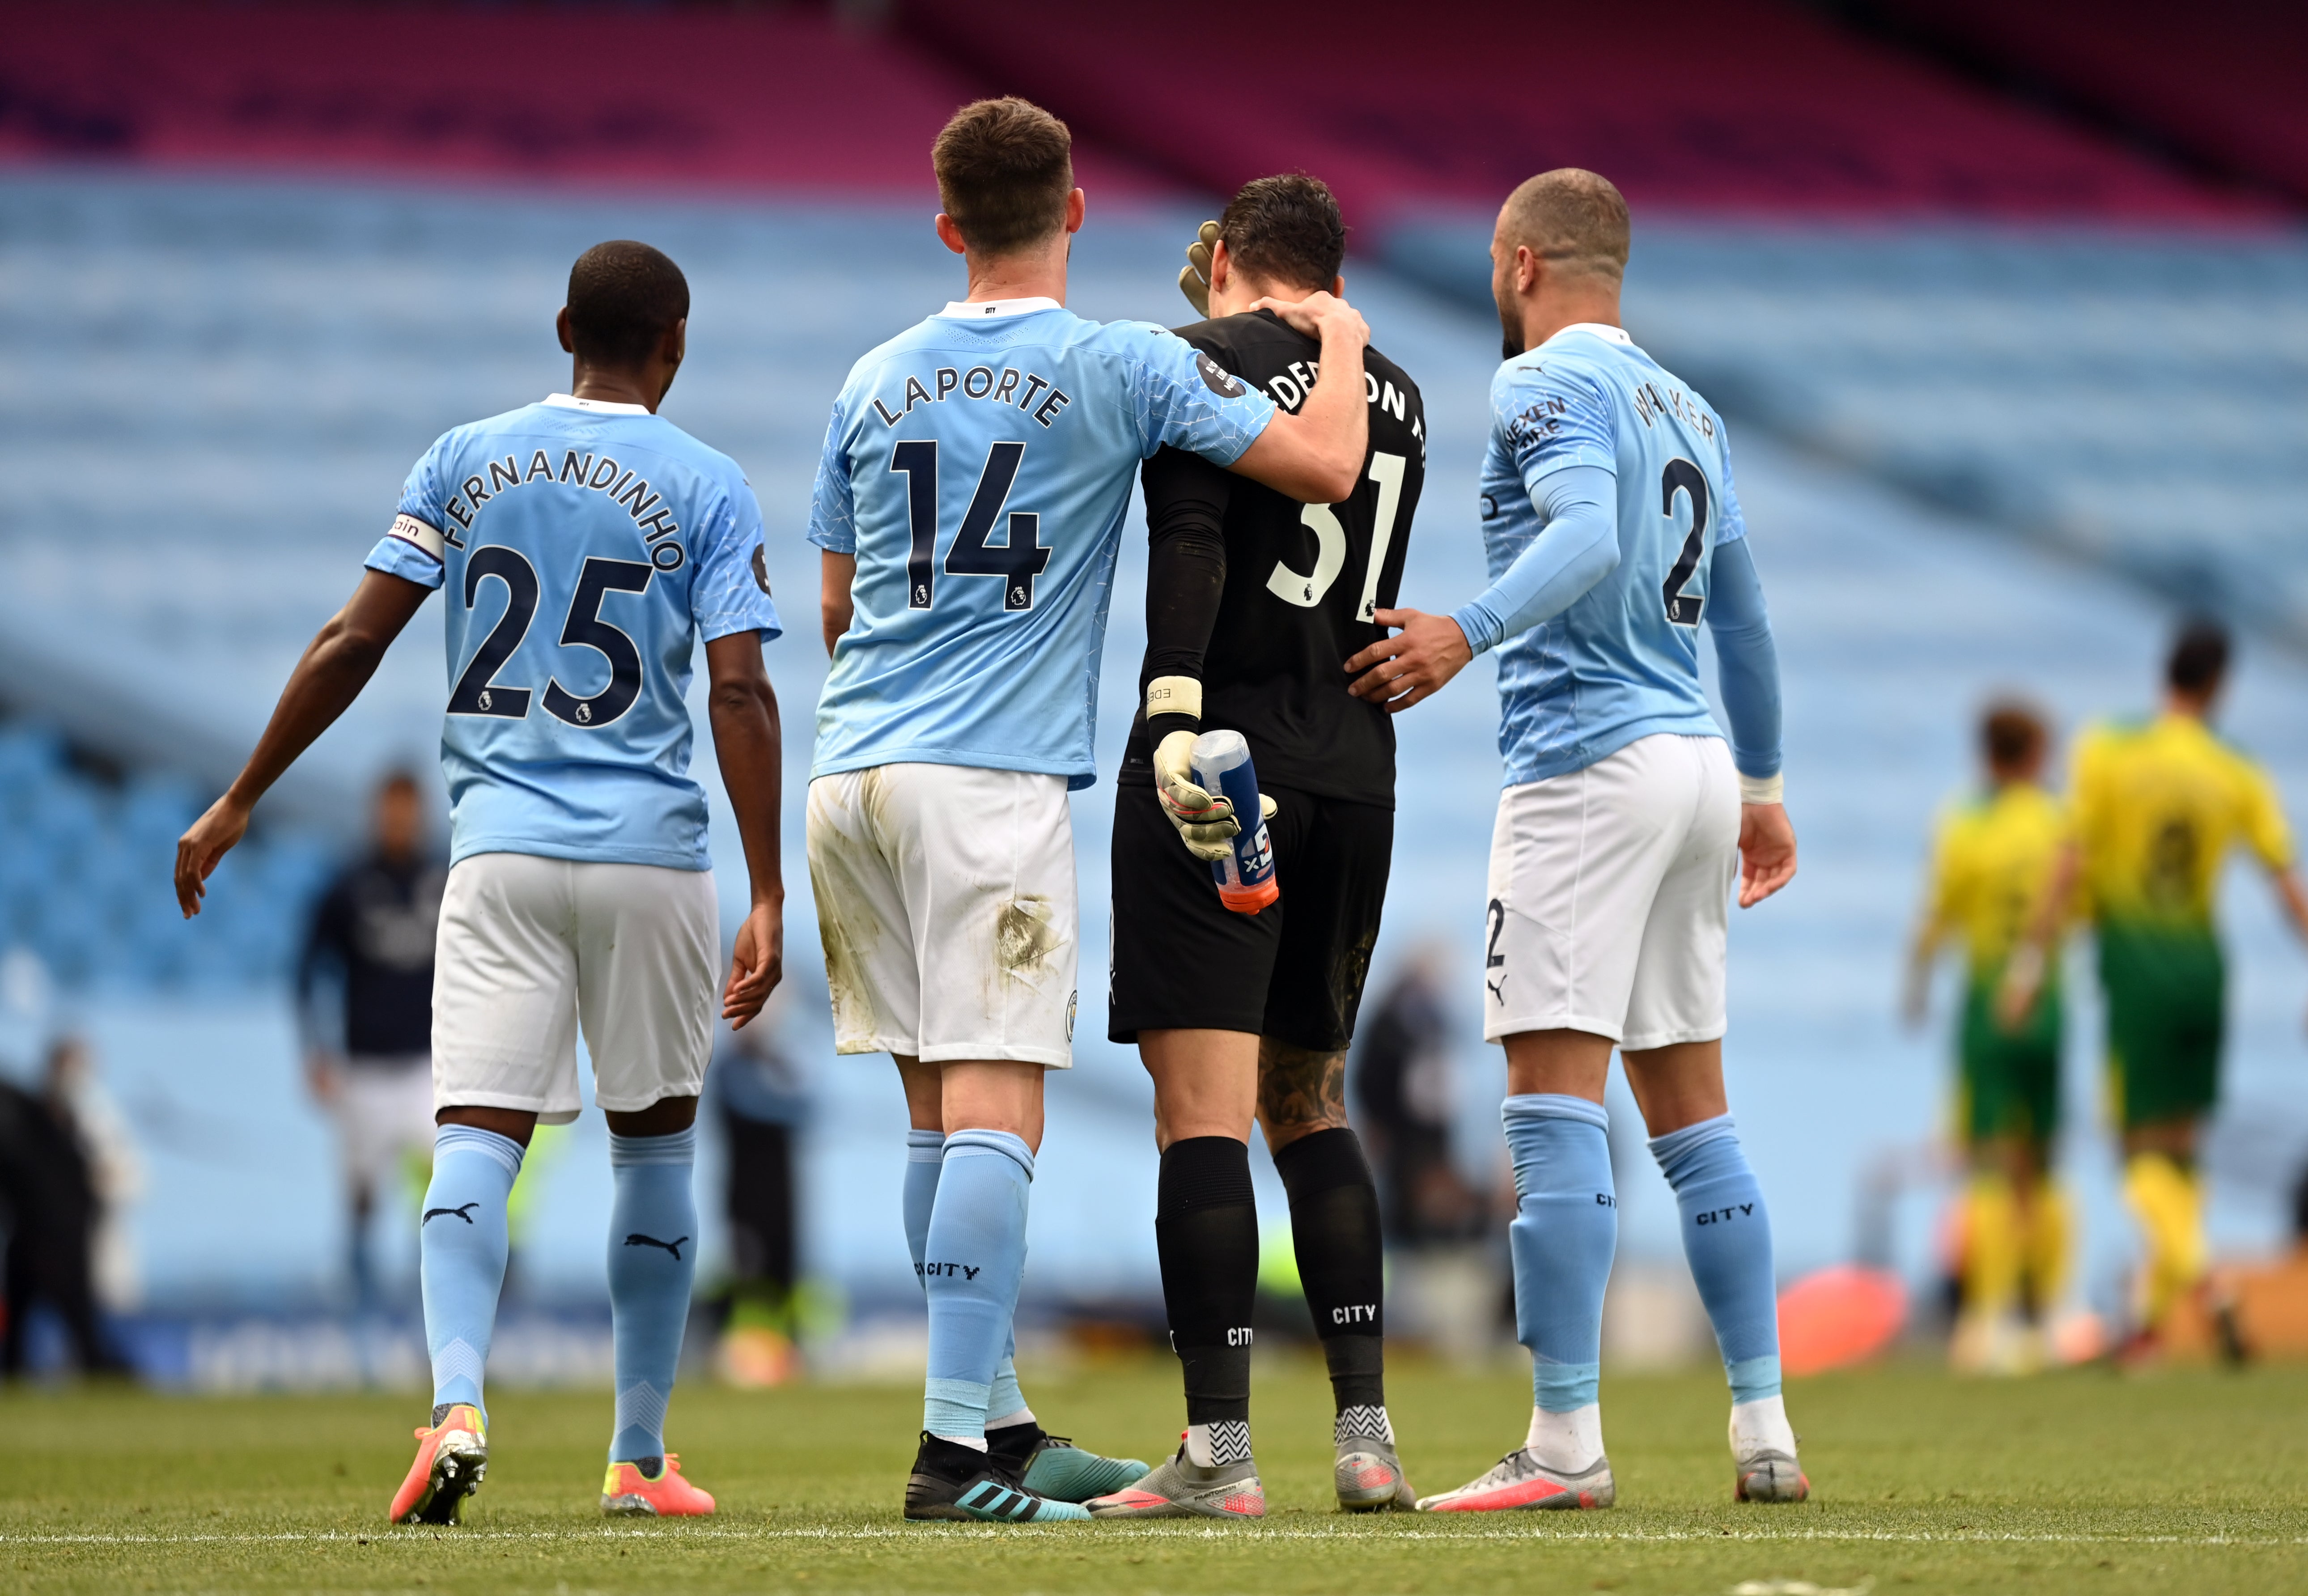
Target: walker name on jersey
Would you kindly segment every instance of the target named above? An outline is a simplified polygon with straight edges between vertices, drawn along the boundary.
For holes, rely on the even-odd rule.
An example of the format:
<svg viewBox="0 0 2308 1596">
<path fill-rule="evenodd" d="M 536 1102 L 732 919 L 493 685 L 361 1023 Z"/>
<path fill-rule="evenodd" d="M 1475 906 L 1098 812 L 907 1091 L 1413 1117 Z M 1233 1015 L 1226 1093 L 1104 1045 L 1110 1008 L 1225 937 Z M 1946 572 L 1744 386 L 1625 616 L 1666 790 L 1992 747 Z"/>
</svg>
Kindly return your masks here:
<svg viewBox="0 0 2308 1596">
<path fill-rule="evenodd" d="M 1712 416 L 1701 409 L 1682 389 L 1670 386 L 1663 393 L 1657 384 L 1646 381 L 1633 388 L 1632 398 L 1637 415 L 1648 427 L 1655 425 L 1654 417 L 1662 414 L 1673 414 L 1699 431 L 1704 438 L 1712 441 L 1717 434 L 1717 423 Z"/>
<path fill-rule="evenodd" d="M 872 398 L 872 406 L 886 427 L 894 427 L 917 406 L 943 402 L 957 394 L 965 399 L 1017 409 L 1047 429 L 1072 398 L 1040 375 L 1005 367 L 998 374 L 990 367 L 981 365 L 965 370 L 946 366 L 934 369 L 930 377 L 935 392 L 917 375 L 907 375 L 899 409 L 893 410 L 878 397 Z"/>
<path fill-rule="evenodd" d="M 609 456 L 564 450 L 557 473 L 545 449 L 537 449 L 523 470 L 515 453 L 488 462 L 486 477 L 478 472 L 467 478 L 443 508 L 462 531 L 470 531 L 478 507 L 498 495 L 512 491 L 539 479 L 600 492 L 625 509 L 651 548 L 651 563 L 665 572 L 678 569 L 686 558 L 679 542 L 672 540 L 681 528 L 650 482 Z M 461 549 L 465 544 L 452 532 L 444 539 Z"/>
</svg>

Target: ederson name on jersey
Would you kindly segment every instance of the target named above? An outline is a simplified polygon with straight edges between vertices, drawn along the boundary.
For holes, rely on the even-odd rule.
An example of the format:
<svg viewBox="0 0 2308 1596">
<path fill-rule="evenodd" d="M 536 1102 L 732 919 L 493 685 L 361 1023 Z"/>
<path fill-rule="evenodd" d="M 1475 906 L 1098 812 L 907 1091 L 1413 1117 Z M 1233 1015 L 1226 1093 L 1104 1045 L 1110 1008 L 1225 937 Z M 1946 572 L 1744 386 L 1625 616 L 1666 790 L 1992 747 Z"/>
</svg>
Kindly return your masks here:
<svg viewBox="0 0 2308 1596">
<path fill-rule="evenodd" d="M 1700 399 L 1616 328 L 1589 323 L 1567 329 L 1501 367 L 1493 381 L 1494 427 L 1481 479 L 1482 526 L 1489 574 L 1495 581 L 1543 531 L 1532 491 L 1545 474 L 1577 464 L 1613 471 L 1619 483 L 1619 565 L 1560 615 L 1522 632 L 1498 649 L 1504 782 L 1511 787 L 1583 768 L 1653 733 L 1721 736 L 1699 680 L 1697 630 L 1707 603 L 1711 551 L 1745 536 L 1722 423 Z M 1777 751 L 1733 749 L 1741 771 L 1777 771 Z"/>
<path fill-rule="evenodd" d="M 452 807 L 452 862 L 490 851 L 701 870 L 709 867 L 706 801 L 688 772 L 693 728 L 685 701 L 696 643 L 750 630 L 772 639 L 781 632 L 764 570 L 759 505 L 736 463 L 642 407 L 560 395 L 445 433 L 410 471 L 392 528 L 366 559 L 368 567 L 446 591 L 445 634 L 451 685 L 442 746 Z"/>
<path fill-rule="evenodd" d="M 839 641 L 819 707 L 813 777 L 905 762 L 1057 774 L 1077 789 L 1093 781 L 1092 724 L 1113 567 L 1137 463 L 1167 443 L 1229 466 L 1271 421 L 1277 407 L 1165 329 L 1147 323 L 1092 324 L 1046 298 L 953 304 L 860 358 L 834 405 L 816 485 L 808 538 L 823 550 L 857 556 L 852 625 Z"/>
</svg>

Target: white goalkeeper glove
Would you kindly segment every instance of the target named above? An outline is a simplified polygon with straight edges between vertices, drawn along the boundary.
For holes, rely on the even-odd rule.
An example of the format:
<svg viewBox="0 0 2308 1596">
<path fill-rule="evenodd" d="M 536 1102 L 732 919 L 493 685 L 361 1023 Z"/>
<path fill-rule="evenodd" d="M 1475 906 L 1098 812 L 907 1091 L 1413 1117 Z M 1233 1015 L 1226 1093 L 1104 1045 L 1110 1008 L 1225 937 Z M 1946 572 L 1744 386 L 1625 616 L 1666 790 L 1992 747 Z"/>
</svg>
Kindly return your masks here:
<svg viewBox="0 0 2308 1596">
<path fill-rule="evenodd" d="M 1156 741 L 1152 757 L 1158 796 L 1164 810 L 1192 855 L 1209 863 L 1222 860 L 1230 851 L 1230 841 L 1242 829 L 1229 799 L 1202 789 L 1193 778 L 1192 758 L 1197 733 L 1184 729 L 1164 731 Z M 1197 679 L 1183 677 L 1158 677 L 1148 686 L 1146 706 L 1150 728 L 1155 727 L 1161 717 L 1189 717 L 1199 722 L 1201 706 L 1201 685 Z M 1276 812 L 1275 799 L 1261 794 L 1262 818 L 1270 818 Z"/>
<path fill-rule="evenodd" d="M 1213 220 L 1201 224 L 1195 242 L 1185 249 L 1189 264 L 1180 271 L 1178 287 L 1200 316 L 1208 319 L 1213 248 L 1219 237 L 1219 224 Z M 1190 678 L 1166 678 L 1184 681 Z"/>
</svg>

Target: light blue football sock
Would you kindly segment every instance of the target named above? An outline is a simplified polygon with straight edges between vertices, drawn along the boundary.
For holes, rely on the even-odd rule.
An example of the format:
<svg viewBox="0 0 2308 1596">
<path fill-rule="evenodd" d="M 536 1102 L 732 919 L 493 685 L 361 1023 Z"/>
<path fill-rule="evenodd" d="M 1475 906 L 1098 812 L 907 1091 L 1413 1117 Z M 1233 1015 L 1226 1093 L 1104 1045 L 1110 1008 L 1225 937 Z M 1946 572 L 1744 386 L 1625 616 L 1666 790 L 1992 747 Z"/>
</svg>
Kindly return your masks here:
<svg viewBox="0 0 2308 1596">
<path fill-rule="evenodd" d="M 1510 1228 L 1519 1341 L 1532 1353 L 1535 1406 L 1549 1412 L 1571 1412 L 1598 1402 L 1602 1303 L 1615 1250 L 1616 1214 L 1606 1111 L 1601 1105 L 1568 1095 L 1523 1094 L 1506 1097 L 1502 1111 L 1518 1196 L 1518 1212 Z"/>
<path fill-rule="evenodd" d="M 917 1281 L 926 1285 L 923 1274 L 931 1213 L 937 1189 L 945 1137 L 942 1131 L 909 1127 L 907 1136 L 907 1160 L 901 1200 L 904 1224 Z M 1014 1327 L 1005 1339 L 1004 1354 L 997 1365 L 987 1403 L 987 1418 L 1016 1423 L 1035 1421 L 1018 1382 L 1014 1360 Z"/>
<path fill-rule="evenodd" d="M 1004 1357 L 1022 1274 L 1032 1155 L 1021 1139 L 1009 1133 L 971 1128 L 949 1134 L 926 1240 L 923 1274 L 929 1308 L 929 1354 L 923 1428 L 935 1436 L 980 1446 L 997 1368 Z"/>
<path fill-rule="evenodd" d="M 1781 1388 L 1774 1266 L 1769 1219 L 1763 1198 L 1737 1137 L 1733 1116 L 1726 1114 L 1651 1140 L 1649 1147 L 1678 1199 L 1686 1257 L 1716 1334 L 1735 1404 L 1778 1395 Z"/>
<path fill-rule="evenodd" d="M 432 1175 L 420 1212 L 420 1274 L 427 1345 L 435 1378 L 435 1404 L 470 1403 L 487 1413 L 482 1396 L 483 1376 L 508 1256 L 507 1203 L 525 1153 L 520 1143 L 493 1132 L 461 1124 L 437 1127 Z"/>
<path fill-rule="evenodd" d="M 677 1369 L 689 1309 L 699 1228 L 692 1181 L 697 1133 L 694 1126 L 676 1134 L 649 1137 L 609 1135 L 610 1160 L 615 1186 L 608 1245 L 608 1279 L 613 1317 L 616 1412 L 609 1462 L 638 1462 L 664 1456 L 664 1422 Z"/>
<path fill-rule="evenodd" d="M 923 1272 L 932 1212 L 938 1188 L 945 1138 L 943 1131 L 909 1128 L 907 1134 L 907 1158 L 901 1191 L 901 1212 L 908 1245 L 918 1285 L 926 1285 Z"/>
</svg>

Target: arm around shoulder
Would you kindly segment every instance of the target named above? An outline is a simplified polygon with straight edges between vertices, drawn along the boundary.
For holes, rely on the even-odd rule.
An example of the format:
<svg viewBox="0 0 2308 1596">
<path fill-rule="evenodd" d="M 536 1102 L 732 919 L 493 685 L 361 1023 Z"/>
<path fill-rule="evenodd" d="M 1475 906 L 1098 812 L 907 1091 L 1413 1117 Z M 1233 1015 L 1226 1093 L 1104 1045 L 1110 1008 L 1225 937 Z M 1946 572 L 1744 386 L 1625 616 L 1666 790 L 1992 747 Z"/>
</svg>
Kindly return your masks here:
<svg viewBox="0 0 2308 1596">
<path fill-rule="evenodd" d="M 1253 308 L 1270 309 L 1292 327 L 1321 341 L 1320 370 L 1313 391 L 1296 414 L 1277 410 L 1267 427 L 1229 468 L 1303 503 L 1336 504 L 1349 496 L 1358 486 L 1368 445 L 1368 422 L 1363 352 L 1368 341 L 1368 326 L 1350 305 L 1326 293 L 1318 293 L 1295 304 L 1266 298 Z"/>
</svg>

